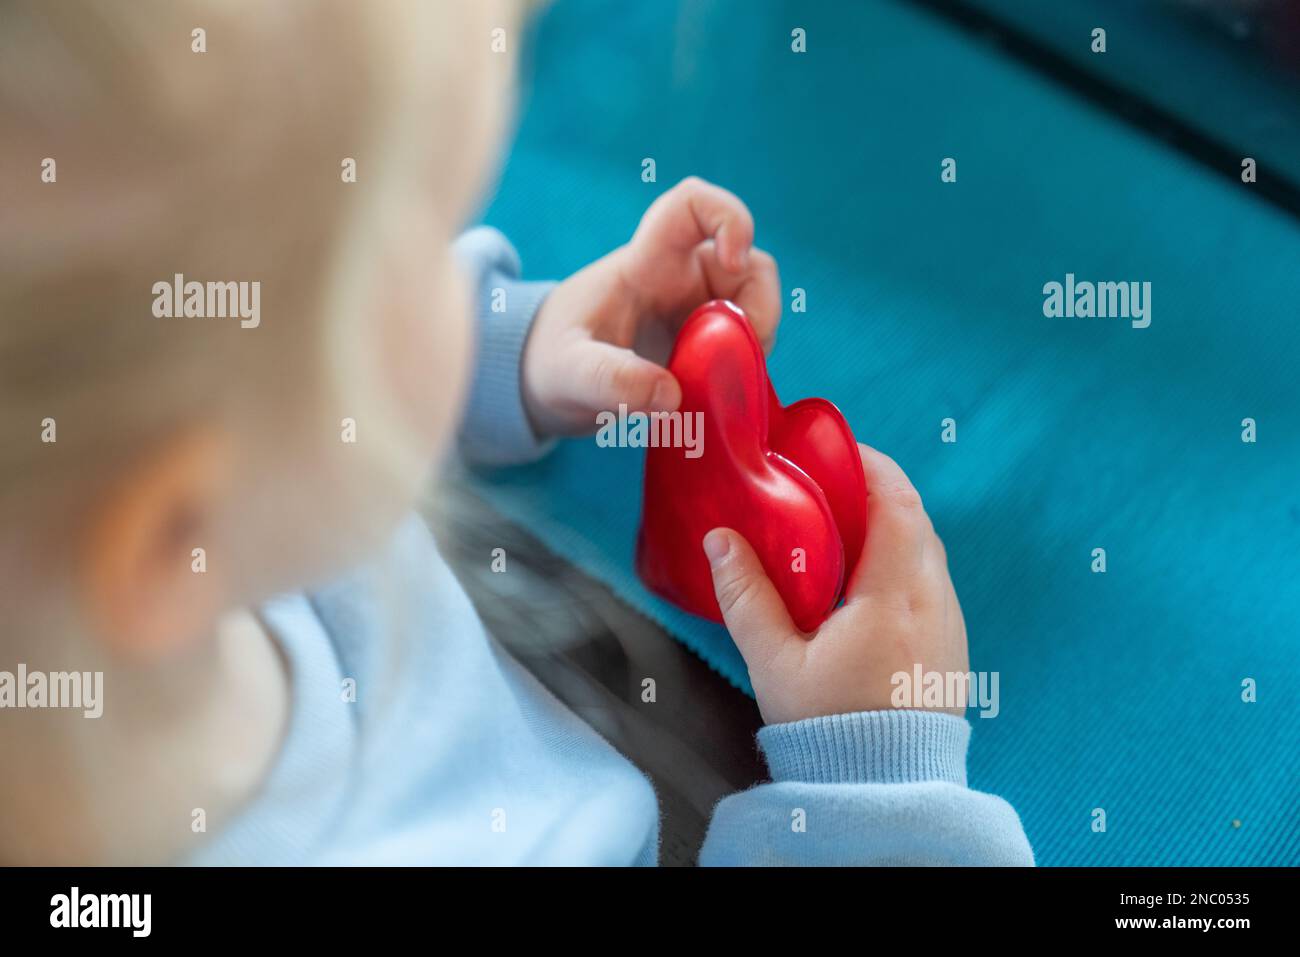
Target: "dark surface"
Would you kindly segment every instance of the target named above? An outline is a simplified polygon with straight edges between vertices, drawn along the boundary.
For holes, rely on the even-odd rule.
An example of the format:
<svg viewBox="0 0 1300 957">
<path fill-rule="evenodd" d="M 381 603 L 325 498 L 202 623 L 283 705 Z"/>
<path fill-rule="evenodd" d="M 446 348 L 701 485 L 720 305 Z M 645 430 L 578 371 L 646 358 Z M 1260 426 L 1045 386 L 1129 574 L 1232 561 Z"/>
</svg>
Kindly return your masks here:
<svg viewBox="0 0 1300 957">
<path fill-rule="evenodd" d="M 442 554 L 459 578 L 489 630 L 544 685 L 649 776 L 658 794 L 661 812 L 661 864 L 694 864 L 715 803 L 725 795 L 748 787 L 765 777 L 765 767 L 753 739 L 761 723 L 756 705 L 654 623 L 618 600 L 609 589 L 557 556 L 527 532 L 503 519 L 458 477 L 451 476 L 439 487 L 426 511 Z M 505 548 L 505 572 L 492 571 L 493 549 Z M 654 679 L 655 701 L 643 702 L 643 679 Z"/>
<path fill-rule="evenodd" d="M 1300 169 L 1292 162 L 1300 141 L 1300 5 L 1296 0 L 1169 0 L 1126 3 L 1103 0 L 1056 0 L 1051 4 L 1029 4 L 1019 0 L 910 0 L 1059 85 L 1234 182 L 1240 182 L 1242 156 L 1255 157 L 1261 168 L 1251 192 L 1294 215 L 1300 215 Z M 1108 50 L 1103 56 L 1090 52 L 1091 29 L 1099 26 L 1108 29 Z"/>
</svg>

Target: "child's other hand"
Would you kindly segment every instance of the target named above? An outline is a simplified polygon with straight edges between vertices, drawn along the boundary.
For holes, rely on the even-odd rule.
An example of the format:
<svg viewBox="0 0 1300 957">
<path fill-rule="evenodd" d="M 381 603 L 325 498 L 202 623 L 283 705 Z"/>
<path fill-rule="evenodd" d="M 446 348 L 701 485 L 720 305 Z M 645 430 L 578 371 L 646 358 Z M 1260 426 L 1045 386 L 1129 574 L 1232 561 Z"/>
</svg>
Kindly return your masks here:
<svg viewBox="0 0 1300 957">
<path fill-rule="evenodd" d="M 911 482 L 892 458 L 859 444 L 868 488 L 868 528 L 864 551 L 847 590 L 845 603 L 811 637 L 798 630 L 748 542 L 730 529 L 714 529 L 704 539 L 718 599 L 727 627 L 745 659 L 761 713 L 768 724 L 843 713 L 891 709 L 891 677 L 899 671 L 912 675 L 918 663 L 923 672 L 968 672 L 967 631 L 948 571 L 945 551 Z M 963 707 L 942 709 L 961 717 Z"/>
<path fill-rule="evenodd" d="M 570 277 L 551 292 L 533 323 L 523 358 L 523 394 L 529 417 L 540 436 L 594 432 L 597 413 L 626 404 L 629 411 L 674 411 L 681 402 L 680 386 L 664 367 L 680 325 L 695 307 L 715 297 L 733 300 L 745 311 L 765 349 L 771 349 L 781 312 L 781 289 L 775 260 L 753 244 L 754 222 L 743 201 L 727 191 L 692 176 L 663 194 L 649 207 L 630 242 Z"/>
</svg>

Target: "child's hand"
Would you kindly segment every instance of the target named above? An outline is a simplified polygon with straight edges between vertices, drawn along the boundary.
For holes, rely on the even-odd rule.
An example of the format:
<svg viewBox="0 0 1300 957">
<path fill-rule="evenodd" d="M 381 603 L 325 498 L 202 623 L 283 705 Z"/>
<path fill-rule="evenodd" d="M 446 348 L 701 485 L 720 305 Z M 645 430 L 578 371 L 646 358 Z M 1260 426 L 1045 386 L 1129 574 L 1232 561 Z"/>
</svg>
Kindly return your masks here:
<svg viewBox="0 0 1300 957">
<path fill-rule="evenodd" d="M 550 293 L 534 321 L 523 358 L 523 393 L 530 420 L 540 436 L 594 432 L 597 413 L 626 404 L 629 411 L 674 411 L 681 402 L 681 391 L 673 376 L 664 367 L 679 326 L 694 308 L 713 297 L 733 300 L 745 311 L 765 349 L 770 349 L 780 317 L 781 291 L 775 260 L 753 245 L 754 225 L 748 209 L 734 194 L 696 178 L 688 178 L 658 198 L 648 209 L 630 242 L 570 277 Z"/>
<path fill-rule="evenodd" d="M 812 636 L 799 632 L 749 544 L 731 529 L 713 529 L 704 539 L 719 603 L 728 629 L 745 659 L 761 713 L 768 724 L 835 714 L 891 708 L 891 676 L 901 671 L 912 675 L 917 663 L 924 672 L 967 672 L 969 667 L 964 619 L 947 569 L 946 555 L 914 487 L 896 463 L 886 455 L 859 444 L 868 488 L 868 531 L 863 553 L 847 591 L 845 603 Z M 945 711 L 960 716 L 965 709 L 952 706 Z"/>
</svg>

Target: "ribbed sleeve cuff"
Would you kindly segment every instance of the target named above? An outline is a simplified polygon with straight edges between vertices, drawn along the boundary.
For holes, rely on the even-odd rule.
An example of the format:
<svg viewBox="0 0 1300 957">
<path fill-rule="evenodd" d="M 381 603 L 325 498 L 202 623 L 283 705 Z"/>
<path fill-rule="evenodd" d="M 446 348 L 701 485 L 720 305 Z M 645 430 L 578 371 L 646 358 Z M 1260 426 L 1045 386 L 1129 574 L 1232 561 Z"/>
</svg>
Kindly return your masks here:
<svg viewBox="0 0 1300 957">
<path fill-rule="evenodd" d="M 940 712 L 912 710 L 892 710 L 841 714 L 767 726 L 758 732 L 758 742 L 766 757 L 773 780 L 813 783 L 908 783 L 935 781 L 966 785 L 966 755 L 971 729 L 967 720 Z"/>
<path fill-rule="evenodd" d="M 555 282 L 522 282 L 518 278 L 521 269 L 517 253 L 499 231 L 481 227 L 463 235 L 455 246 L 463 266 L 469 272 L 473 290 L 476 333 L 476 364 L 460 434 L 461 455 L 474 464 L 493 465 L 517 464 L 541 457 L 555 442 L 538 440 L 528 419 L 522 399 L 521 360 L 531 324 L 544 299 L 555 286 Z"/>
</svg>

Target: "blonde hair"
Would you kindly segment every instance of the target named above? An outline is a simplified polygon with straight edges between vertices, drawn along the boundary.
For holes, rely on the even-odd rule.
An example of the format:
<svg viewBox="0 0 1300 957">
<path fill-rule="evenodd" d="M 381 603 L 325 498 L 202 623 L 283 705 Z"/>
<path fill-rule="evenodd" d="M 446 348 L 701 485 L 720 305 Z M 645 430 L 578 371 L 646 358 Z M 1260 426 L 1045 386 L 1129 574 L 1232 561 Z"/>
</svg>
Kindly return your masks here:
<svg viewBox="0 0 1300 957">
<path fill-rule="evenodd" d="M 146 0 L 113 3 L 0 0 L 0 506 L 0 522 L 29 510 L 35 496 L 106 480 L 131 451 L 196 416 L 221 415 L 287 424 L 323 407 L 356 410 L 385 400 L 358 355 L 371 347 L 365 335 L 373 277 L 366 265 L 411 203 L 427 203 L 449 237 L 465 207 L 441 185 L 472 183 L 464 142 L 490 136 L 459 84 L 492 81 L 472 70 L 471 22 L 483 27 L 481 57 L 490 41 L 480 5 L 456 2 L 316 0 L 193 2 Z M 262 281 L 261 325 L 244 330 L 238 321 L 154 319 L 152 285 L 179 273 L 196 281 Z M 371 433 L 369 447 L 398 458 L 407 442 Z M 358 161 L 358 184 L 343 183 L 344 158 Z M 56 422 L 57 443 L 41 443 L 42 422 Z M 56 183 L 41 181 L 44 159 L 55 160 Z M 194 51 L 201 29 L 207 52 Z"/>
</svg>

